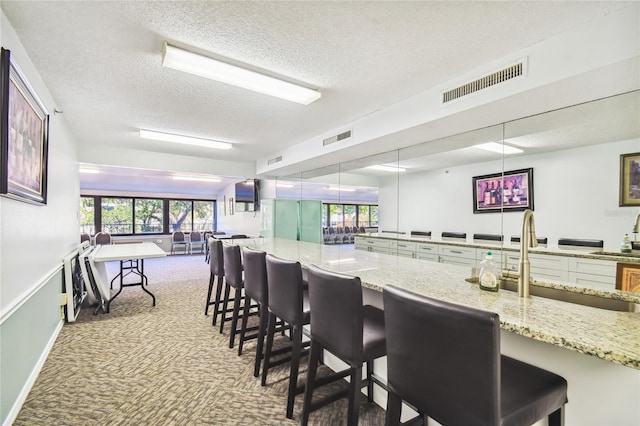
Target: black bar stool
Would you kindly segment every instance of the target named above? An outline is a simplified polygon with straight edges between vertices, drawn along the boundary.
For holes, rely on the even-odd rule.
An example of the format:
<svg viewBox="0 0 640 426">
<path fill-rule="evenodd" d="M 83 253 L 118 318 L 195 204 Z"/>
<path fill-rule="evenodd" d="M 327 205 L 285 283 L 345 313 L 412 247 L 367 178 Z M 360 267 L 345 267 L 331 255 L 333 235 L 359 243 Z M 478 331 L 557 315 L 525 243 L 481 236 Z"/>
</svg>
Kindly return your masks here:
<svg viewBox="0 0 640 426">
<path fill-rule="evenodd" d="M 347 425 L 356 426 L 358 422 L 360 404 L 361 388 L 366 385 L 368 400 L 373 402 L 373 363 L 375 359 L 386 355 L 386 343 L 383 310 L 367 305 L 363 306 L 362 288 L 360 278 L 327 271 L 312 265 L 308 269 L 309 296 L 311 312 L 310 322 L 311 336 L 311 345 L 301 425 L 307 425 L 310 412 L 348 395 L 343 392 L 331 395 L 322 400 L 312 403 L 314 386 L 330 383 L 349 375 L 351 380 L 348 392 L 349 405 Z M 349 365 L 347 369 L 316 381 L 316 372 L 323 349 L 327 350 Z M 362 381 L 362 366 L 365 362 L 367 367 L 367 379 Z"/>
<path fill-rule="evenodd" d="M 222 245 L 221 241 L 213 239 L 209 239 L 208 242 L 210 261 L 210 277 L 207 297 L 207 301 L 205 309 L 205 315 L 208 315 L 209 306 L 214 305 L 214 313 L 212 322 L 212 326 L 216 324 L 221 298 L 220 298 L 223 285 L 224 275 L 224 270 L 222 249 Z M 214 286 L 216 287 L 215 300 L 211 301 Z"/>
<path fill-rule="evenodd" d="M 495 425 L 530 425 L 548 416 L 549 426 L 563 425 L 563 408 L 567 400 L 567 383 L 564 378 L 550 372 L 500 354 L 500 323 L 498 314 L 462 306 L 413 294 L 388 285 L 383 291 L 384 309 L 387 333 L 387 374 L 388 400 L 386 426 L 400 425 L 401 404 L 403 400 L 417 409 L 421 415 L 430 417 L 442 424 L 490 426 Z"/>
<path fill-rule="evenodd" d="M 308 293 L 304 289 L 301 266 L 299 262 L 284 260 L 267 253 L 266 260 L 268 291 L 268 306 L 269 314 L 266 346 L 261 384 L 265 386 L 269 368 L 275 365 L 271 360 L 274 336 L 278 317 L 290 325 L 292 342 L 291 351 L 291 361 L 286 414 L 286 418 L 292 418 L 295 396 L 303 391 L 297 389 L 297 383 L 298 371 L 303 344 L 302 339 L 303 326 L 309 323 L 309 308 Z"/>
</svg>

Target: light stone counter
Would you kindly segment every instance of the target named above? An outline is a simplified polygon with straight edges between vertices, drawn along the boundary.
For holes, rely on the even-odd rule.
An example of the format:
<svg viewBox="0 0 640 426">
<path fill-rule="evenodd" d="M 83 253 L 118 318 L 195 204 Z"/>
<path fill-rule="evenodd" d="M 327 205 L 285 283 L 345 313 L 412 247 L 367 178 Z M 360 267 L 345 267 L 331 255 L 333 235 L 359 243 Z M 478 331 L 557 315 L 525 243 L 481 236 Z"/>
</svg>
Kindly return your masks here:
<svg viewBox="0 0 640 426">
<path fill-rule="evenodd" d="M 496 312 L 500 315 L 501 329 L 529 338 L 640 370 L 640 313 L 611 311 L 533 296 L 528 299 L 519 298 L 516 293 L 505 291 L 493 293 L 480 290 L 478 286 L 464 280 L 472 275 L 470 268 L 424 261 L 358 250 L 354 250 L 352 246 L 330 246 L 282 239 L 262 238 L 234 242 L 256 248 L 286 259 L 297 260 L 304 266 L 314 264 L 323 268 L 360 277 L 364 286 L 380 292 L 387 285 L 393 285 L 415 293 L 467 306 Z M 640 303 L 640 295 L 615 291 L 598 291 L 600 295 L 608 293 L 613 297 Z M 573 288 L 577 291 L 585 291 L 578 288 Z"/>
</svg>

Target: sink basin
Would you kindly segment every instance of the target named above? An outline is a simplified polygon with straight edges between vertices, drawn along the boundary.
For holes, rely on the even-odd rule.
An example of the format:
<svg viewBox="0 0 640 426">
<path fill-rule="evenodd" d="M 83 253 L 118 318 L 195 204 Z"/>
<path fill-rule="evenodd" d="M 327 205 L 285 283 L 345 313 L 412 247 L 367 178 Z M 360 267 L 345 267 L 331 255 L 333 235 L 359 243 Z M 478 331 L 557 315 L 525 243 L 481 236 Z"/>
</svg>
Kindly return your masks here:
<svg viewBox="0 0 640 426">
<path fill-rule="evenodd" d="M 620 300 L 594 295 L 586 294 L 555 288 L 544 287 L 532 284 L 530 287 L 530 295 L 540 297 L 571 303 L 608 310 L 626 312 L 640 312 L 640 304 L 632 302 Z M 517 280 L 500 279 L 500 289 L 517 293 Z M 476 284 L 478 283 L 477 278 L 470 278 L 466 281 Z"/>
<path fill-rule="evenodd" d="M 635 258 L 639 258 L 640 260 L 640 250 L 634 250 L 630 253 L 614 252 L 601 251 L 591 252 L 590 254 L 607 256 L 626 257 Z"/>
</svg>

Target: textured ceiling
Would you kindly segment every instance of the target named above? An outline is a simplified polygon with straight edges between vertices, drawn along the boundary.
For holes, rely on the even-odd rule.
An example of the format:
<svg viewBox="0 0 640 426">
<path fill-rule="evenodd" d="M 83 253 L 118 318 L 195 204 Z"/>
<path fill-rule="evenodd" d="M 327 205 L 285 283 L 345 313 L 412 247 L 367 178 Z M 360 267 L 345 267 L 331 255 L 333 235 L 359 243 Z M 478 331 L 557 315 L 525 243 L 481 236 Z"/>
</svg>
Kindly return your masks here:
<svg viewBox="0 0 640 426">
<path fill-rule="evenodd" d="M 84 151 L 93 147 L 126 148 L 235 162 L 250 162 L 307 139 L 384 108 L 498 58 L 625 6 L 624 2 L 334 2 L 82 1 L 4 1 L 0 4 Z M 307 107 L 161 67 L 161 50 L 164 40 L 252 66 L 320 90 L 323 97 Z M 136 133 L 139 127 L 233 142 L 233 150 L 212 152 L 200 148 L 169 145 L 140 140 Z"/>
</svg>

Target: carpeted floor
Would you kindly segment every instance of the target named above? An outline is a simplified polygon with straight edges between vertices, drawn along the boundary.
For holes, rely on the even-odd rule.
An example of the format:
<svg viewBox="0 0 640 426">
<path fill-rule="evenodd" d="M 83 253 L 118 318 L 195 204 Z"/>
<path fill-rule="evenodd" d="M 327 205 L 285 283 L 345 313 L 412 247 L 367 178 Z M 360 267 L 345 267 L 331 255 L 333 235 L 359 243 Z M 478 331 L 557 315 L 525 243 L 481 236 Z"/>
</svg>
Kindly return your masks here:
<svg viewBox="0 0 640 426">
<path fill-rule="evenodd" d="M 260 387 L 260 379 L 253 377 L 253 361 L 255 353 L 255 340 L 246 342 L 242 356 L 237 356 L 237 348 L 228 349 L 228 322 L 222 335 L 211 324 L 211 315 L 203 316 L 209 276 L 209 266 L 202 255 L 176 255 L 161 259 L 145 260 L 145 271 L 149 278 L 149 289 L 157 298 L 157 306 L 151 307 L 151 297 L 137 287 L 125 288 L 112 304 L 110 313 L 94 316 L 91 308 L 83 308 L 76 323 L 65 324 L 39 376 L 15 421 L 16 425 L 298 425 L 302 407 L 302 395 L 297 396 L 293 421 L 285 418 L 289 363 L 270 369 L 267 387 Z M 310 425 L 344 425 L 348 402 L 343 399 L 311 414 Z M 367 403 L 366 398 L 360 409 L 360 425 L 384 425 L 384 411 L 374 404 Z M 305 380 L 307 357 L 302 359 L 300 380 Z M 118 263 L 109 263 L 108 268 L 110 277 L 117 273 Z M 321 390 L 325 394 L 347 384 L 340 383 Z M 286 337 L 280 337 L 281 345 L 286 344 Z"/>
</svg>

